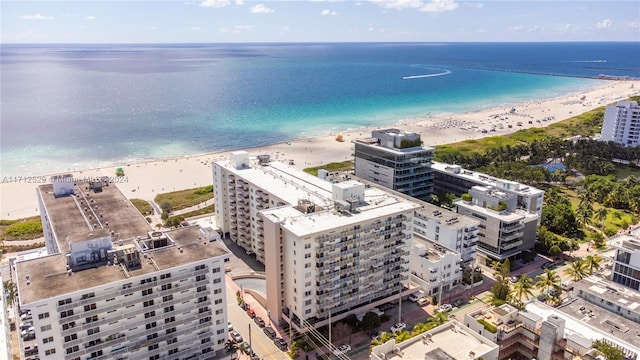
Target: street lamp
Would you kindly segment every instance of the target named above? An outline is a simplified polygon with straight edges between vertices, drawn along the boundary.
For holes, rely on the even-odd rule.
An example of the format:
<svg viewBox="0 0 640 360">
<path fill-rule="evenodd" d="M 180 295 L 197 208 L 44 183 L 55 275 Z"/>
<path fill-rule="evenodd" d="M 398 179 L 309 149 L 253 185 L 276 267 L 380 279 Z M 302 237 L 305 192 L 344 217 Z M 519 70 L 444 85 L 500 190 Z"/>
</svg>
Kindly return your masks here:
<svg viewBox="0 0 640 360">
<path fill-rule="evenodd" d="M 269 311 L 268 309 L 268 316 L 269 326 L 271 326 L 270 309 Z"/>
</svg>

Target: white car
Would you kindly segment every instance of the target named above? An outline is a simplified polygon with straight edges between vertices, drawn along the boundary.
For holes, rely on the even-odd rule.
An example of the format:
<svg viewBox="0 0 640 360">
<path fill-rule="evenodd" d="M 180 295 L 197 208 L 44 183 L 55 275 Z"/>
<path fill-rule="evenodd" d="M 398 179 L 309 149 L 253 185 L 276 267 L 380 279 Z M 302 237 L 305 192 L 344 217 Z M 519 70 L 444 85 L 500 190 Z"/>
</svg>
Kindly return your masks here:
<svg viewBox="0 0 640 360">
<path fill-rule="evenodd" d="M 407 326 L 405 323 L 400 322 L 395 324 L 390 328 L 390 331 L 393 333 L 401 332 L 405 330 Z"/>
<path fill-rule="evenodd" d="M 408 300 L 412 302 L 416 302 L 418 300 L 422 297 L 422 295 L 418 293 L 412 293 L 408 298 Z"/>
<path fill-rule="evenodd" d="M 234 328 L 231 322 L 228 322 L 228 331 L 230 332 L 234 330 Z"/>
<path fill-rule="evenodd" d="M 351 346 L 347 344 L 345 344 L 340 346 L 335 350 L 334 351 L 334 355 L 338 356 L 339 355 L 345 354 L 351 351 Z"/>
<path fill-rule="evenodd" d="M 448 312 L 452 310 L 452 305 L 448 304 L 443 304 L 435 311 L 439 312 L 443 312 L 442 313 Z"/>
</svg>

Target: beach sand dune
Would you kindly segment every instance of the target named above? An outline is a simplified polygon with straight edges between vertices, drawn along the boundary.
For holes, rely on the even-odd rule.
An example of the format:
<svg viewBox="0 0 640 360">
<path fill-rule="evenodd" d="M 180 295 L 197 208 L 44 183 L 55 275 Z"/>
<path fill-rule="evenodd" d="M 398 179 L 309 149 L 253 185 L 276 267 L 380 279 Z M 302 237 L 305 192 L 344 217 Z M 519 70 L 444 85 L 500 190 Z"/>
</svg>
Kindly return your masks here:
<svg viewBox="0 0 640 360">
<path fill-rule="evenodd" d="M 510 133 L 524 128 L 545 126 L 610 103 L 640 94 L 640 81 L 606 81 L 601 87 L 547 100 L 532 101 L 518 104 L 508 104 L 494 109 L 458 114 L 445 114 L 435 117 L 428 116 L 423 119 L 401 119 L 394 125 L 387 126 L 420 133 L 425 145 L 437 145 Z M 126 197 L 151 200 L 159 193 L 209 185 L 212 181 L 211 162 L 228 158 L 230 151 L 139 163 L 123 164 L 118 166 L 72 172 L 79 179 L 101 176 L 112 177 Z M 371 129 L 363 129 L 344 134 L 344 142 L 335 141 L 335 135 L 303 139 L 266 146 L 247 149 L 252 155 L 269 154 L 272 159 L 287 162 L 293 159 L 294 167 L 300 169 L 332 162 L 350 160 L 352 156 L 352 140 L 370 136 Z M 23 178 L 38 181 L 7 181 L 0 184 L 0 219 L 15 219 L 39 215 L 36 194 L 39 178 Z M 116 167 L 123 167 L 125 177 L 115 179 Z M 490 131 L 494 126 L 496 131 Z"/>
</svg>

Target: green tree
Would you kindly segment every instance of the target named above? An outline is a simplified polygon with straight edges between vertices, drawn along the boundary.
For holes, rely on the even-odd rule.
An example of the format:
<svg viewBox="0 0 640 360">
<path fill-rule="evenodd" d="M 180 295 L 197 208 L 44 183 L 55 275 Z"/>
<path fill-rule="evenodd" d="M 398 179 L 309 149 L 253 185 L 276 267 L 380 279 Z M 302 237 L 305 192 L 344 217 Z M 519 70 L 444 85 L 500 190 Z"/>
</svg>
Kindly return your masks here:
<svg viewBox="0 0 640 360">
<path fill-rule="evenodd" d="M 602 258 L 598 255 L 587 255 L 585 259 L 586 267 L 588 270 L 588 274 L 590 275 L 597 271 L 599 271 L 601 267 Z"/>
<path fill-rule="evenodd" d="M 12 306 L 16 299 L 17 293 L 17 288 L 16 284 L 12 281 L 11 280 L 7 280 L 3 282 L 4 289 L 5 289 L 7 305 Z"/>
<path fill-rule="evenodd" d="M 368 332 L 370 334 L 372 330 L 376 329 L 381 325 L 381 321 L 380 316 L 372 312 L 367 312 L 362 319 L 360 327 L 364 330 Z"/>
<path fill-rule="evenodd" d="M 558 286 L 560 281 L 560 277 L 553 271 L 549 269 L 545 269 L 543 273 L 536 276 L 536 280 L 535 287 L 539 289 L 544 292 L 548 292 L 551 287 Z"/>
<path fill-rule="evenodd" d="M 599 209 L 595 211 L 595 219 L 598 221 L 601 231 L 604 227 L 606 218 L 607 218 L 608 213 L 608 209 L 605 207 L 600 207 Z"/>
<path fill-rule="evenodd" d="M 496 281 L 491 289 L 493 303 L 496 304 L 504 303 L 508 298 L 510 291 L 510 283 L 509 278 L 510 268 L 510 264 L 508 259 L 498 265 L 493 264 L 494 269 L 498 268 L 500 270 L 494 270 L 494 274 Z"/>
<path fill-rule="evenodd" d="M 513 288 L 511 292 L 511 296 L 518 300 L 520 302 L 522 302 L 523 295 L 527 299 L 533 295 L 532 290 L 534 288 L 533 283 L 533 279 L 528 276 L 529 275 L 524 274 L 513 284 Z"/>
<path fill-rule="evenodd" d="M 564 273 L 572 277 L 574 281 L 578 281 L 589 275 L 589 271 L 587 267 L 587 263 L 582 258 L 578 258 L 570 263 L 570 267 L 564 269 Z"/>
<path fill-rule="evenodd" d="M 426 323 L 426 325 L 429 330 L 441 325 L 449 321 L 448 316 L 446 313 L 437 312 L 430 317 L 429 317 Z"/>
<path fill-rule="evenodd" d="M 599 340 L 593 341 L 592 347 L 599 351 L 607 360 L 624 360 L 625 358 L 623 351 L 616 347 L 606 342 Z"/>
</svg>

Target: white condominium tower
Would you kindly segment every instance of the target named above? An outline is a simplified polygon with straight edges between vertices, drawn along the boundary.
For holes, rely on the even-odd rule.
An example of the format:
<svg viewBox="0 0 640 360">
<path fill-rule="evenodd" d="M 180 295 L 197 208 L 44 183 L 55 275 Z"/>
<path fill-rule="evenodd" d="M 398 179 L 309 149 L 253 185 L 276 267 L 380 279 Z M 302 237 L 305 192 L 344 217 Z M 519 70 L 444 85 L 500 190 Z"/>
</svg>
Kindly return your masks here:
<svg viewBox="0 0 640 360">
<path fill-rule="evenodd" d="M 640 145 L 640 107 L 637 101 L 620 101 L 614 106 L 607 106 L 605 112 L 601 134 L 601 140 L 606 141 L 612 141 L 627 146 L 634 147 Z"/>
<path fill-rule="evenodd" d="M 32 311 L 39 358 L 76 360 L 96 359 L 211 359 L 223 348 L 227 338 L 227 326 L 224 263 L 230 253 L 218 242 L 210 242 L 211 236 L 203 229 L 193 226 L 165 232 L 153 231 L 145 219 L 117 188 L 104 179 L 75 183 L 71 176 L 52 177 L 53 184 L 39 186 L 37 191 L 48 254 L 39 258 L 17 260 L 16 268 L 20 309 Z"/>
<path fill-rule="evenodd" d="M 331 318 L 337 320 L 398 298 L 402 290 L 410 287 L 409 253 L 412 242 L 412 221 L 414 210 L 420 206 L 411 201 L 376 188 L 369 188 L 355 180 L 334 184 L 261 156 L 255 161 L 245 152 L 234 152 L 228 161 L 217 161 L 213 166 L 215 207 L 220 226 L 229 237 L 240 245 L 255 252 L 258 259 L 265 264 L 267 297 L 267 308 L 274 322 L 283 320 L 302 330 L 310 324 L 321 326 Z"/>
</svg>

